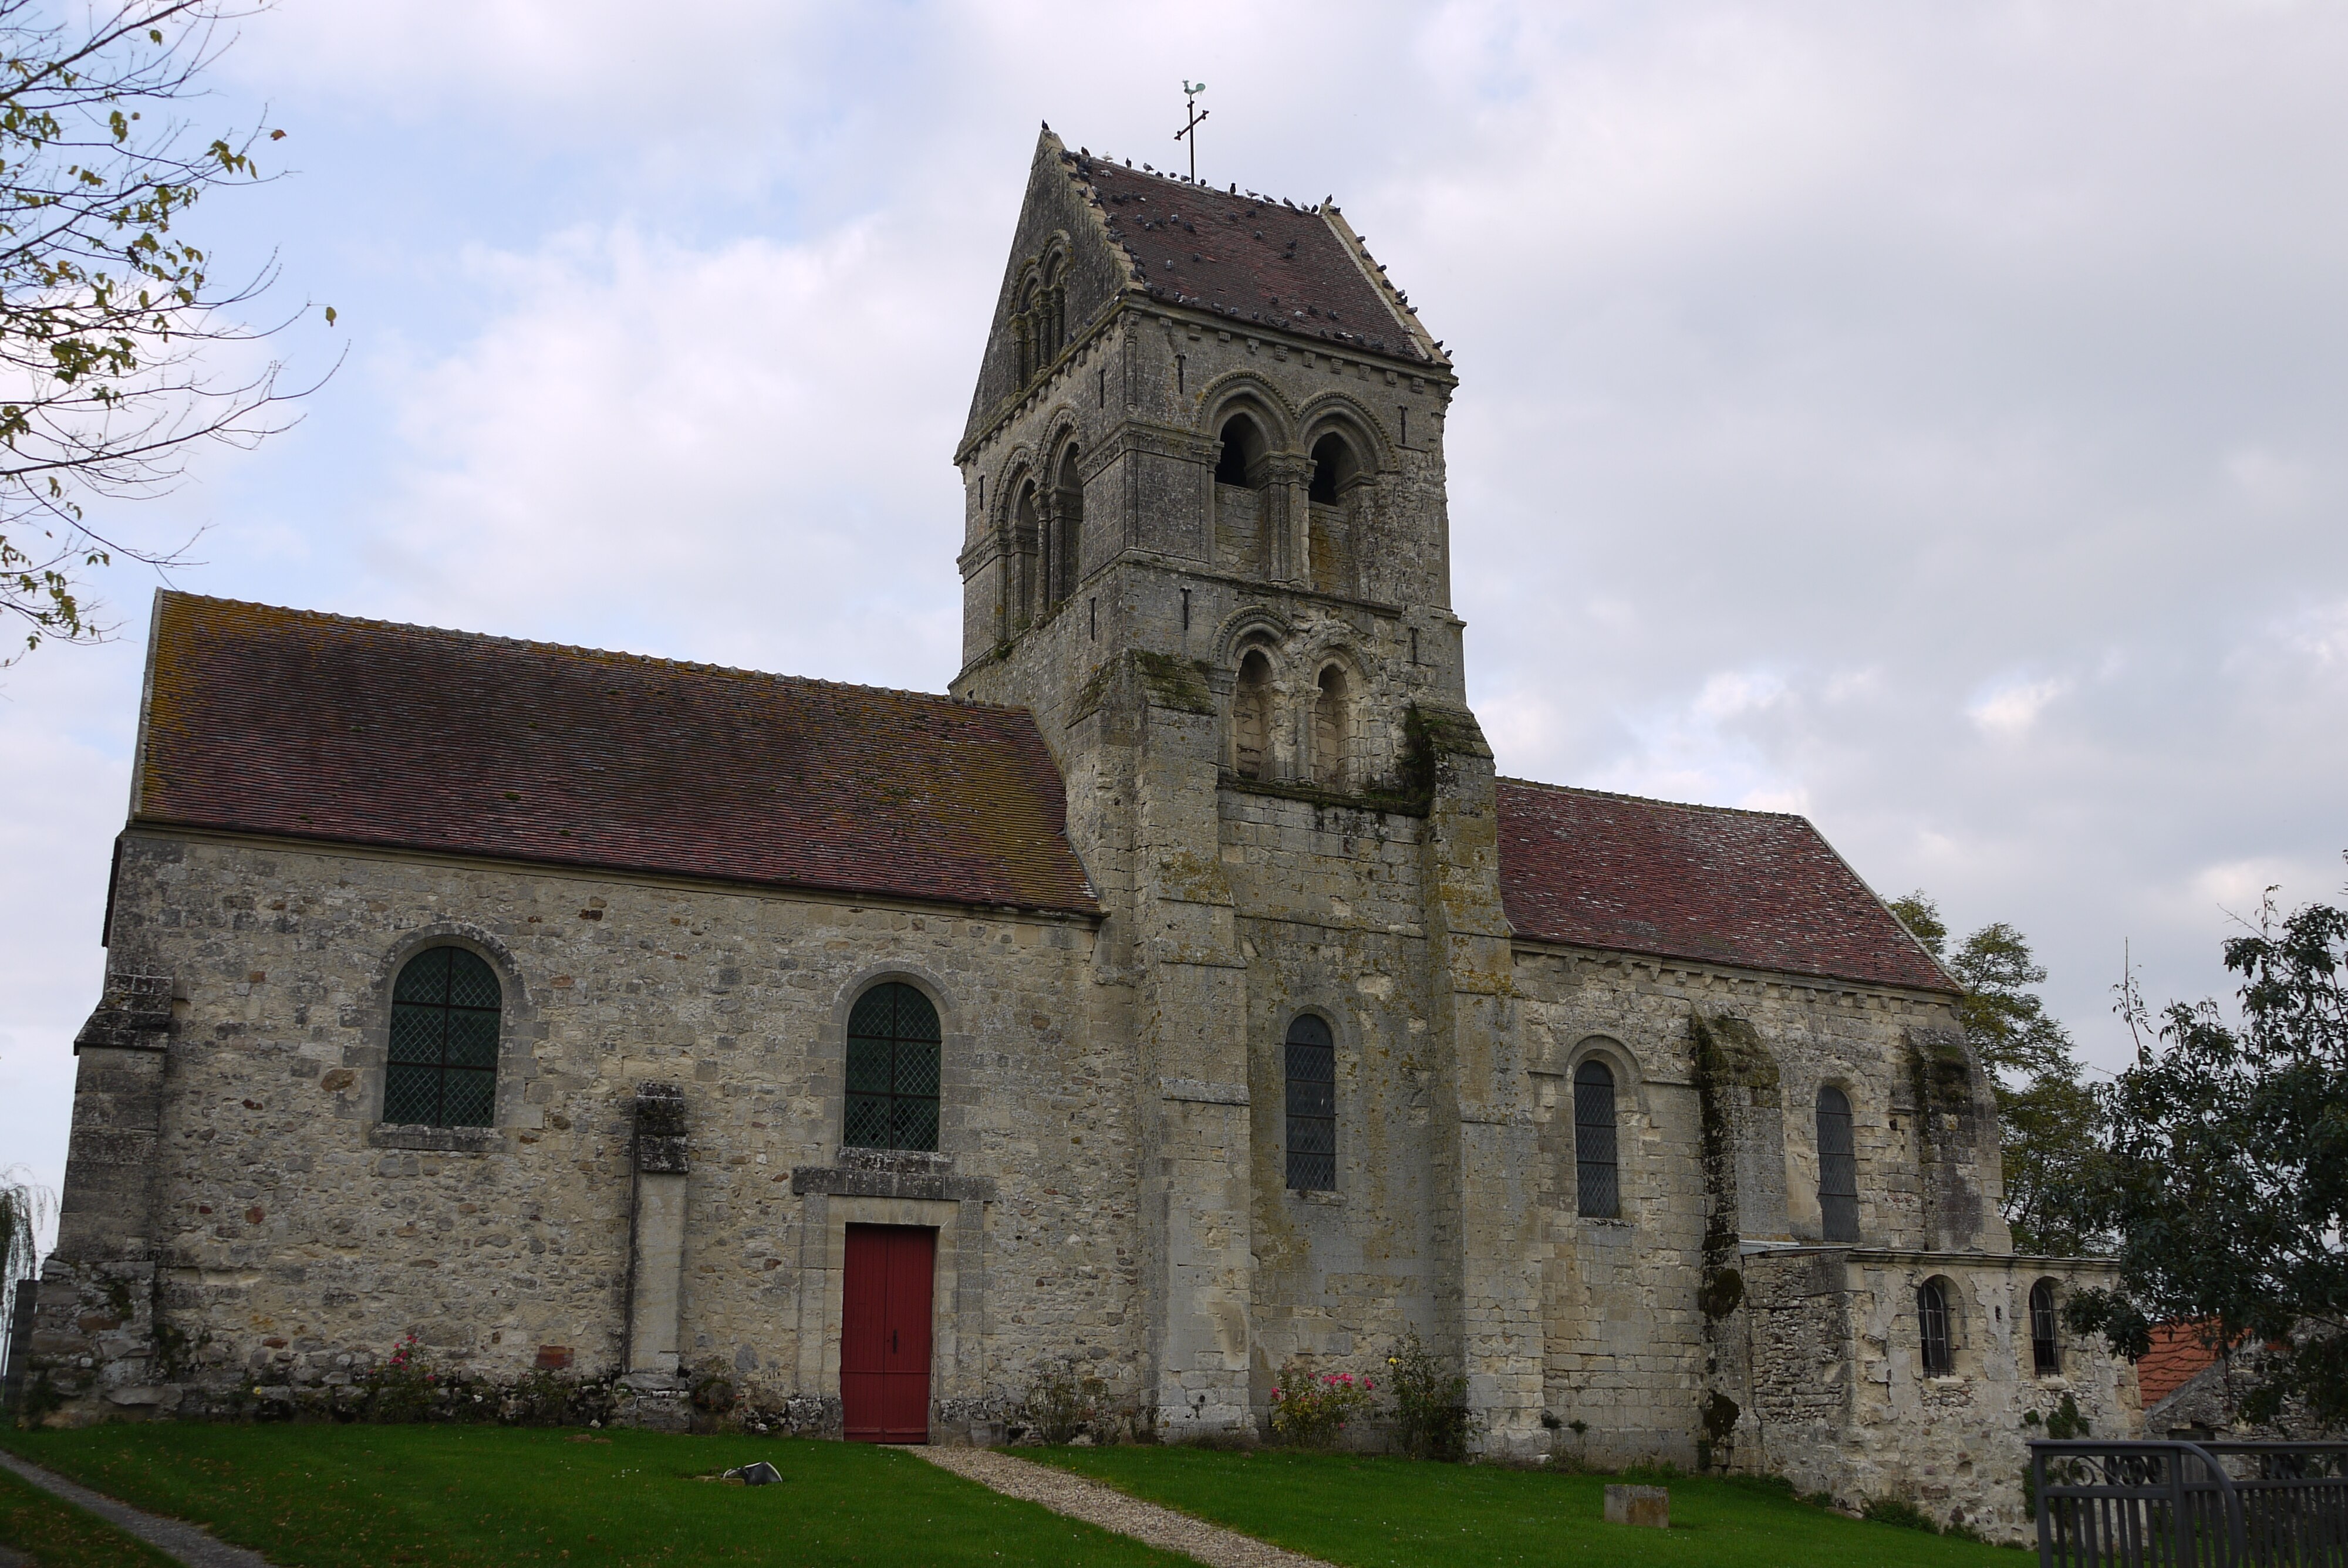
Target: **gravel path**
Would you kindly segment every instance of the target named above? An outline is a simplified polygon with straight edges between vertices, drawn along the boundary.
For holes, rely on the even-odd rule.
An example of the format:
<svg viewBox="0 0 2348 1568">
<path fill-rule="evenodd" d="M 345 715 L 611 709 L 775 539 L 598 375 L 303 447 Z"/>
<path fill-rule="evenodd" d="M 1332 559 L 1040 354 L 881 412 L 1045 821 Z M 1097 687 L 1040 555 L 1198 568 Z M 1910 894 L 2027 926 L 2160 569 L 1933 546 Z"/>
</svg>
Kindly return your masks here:
<svg viewBox="0 0 2348 1568">
<path fill-rule="evenodd" d="M 0 1464 L 36 1486 L 100 1518 L 192 1568 L 272 1568 L 265 1559 L 256 1553 L 221 1542 L 196 1525 L 144 1512 L 92 1491 L 12 1454 L 0 1450 Z"/>
<path fill-rule="evenodd" d="M 922 1446 L 911 1450 L 922 1459 L 1010 1497 L 1030 1501 L 1160 1549 L 1183 1553 L 1212 1568 L 1332 1568 L 1321 1560 L 1301 1555 L 1161 1506 L 1138 1500 L 1107 1486 L 1053 1467 L 1037 1464 L 991 1450 Z"/>
</svg>

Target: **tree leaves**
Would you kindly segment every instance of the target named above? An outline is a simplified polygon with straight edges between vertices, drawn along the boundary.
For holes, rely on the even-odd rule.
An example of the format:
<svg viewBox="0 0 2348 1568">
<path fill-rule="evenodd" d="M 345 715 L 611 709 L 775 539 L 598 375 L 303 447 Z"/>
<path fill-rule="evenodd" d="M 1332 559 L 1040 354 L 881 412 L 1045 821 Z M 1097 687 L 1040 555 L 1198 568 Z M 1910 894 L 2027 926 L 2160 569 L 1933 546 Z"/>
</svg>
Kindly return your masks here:
<svg viewBox="0 0 2348 1568">
<path fill-rule="evenodd" d="M 146 115 L 200 93 L 197 77 L 222 46 L 216 31 L 237 0 L 117 0 L 69 26 L 40 0 L 0 0 L 0 611 L 17 618 L 31 649 L 46 637 L 85 641 L 106 634 L 80 588 L 80 573 L 120 557 L 158 565 L 183 560 L 183 550 L 143 547 L 92 531 L 82 501 L 115 504 L 168 491 L 197 443 L 214 440 L 246 447 L 287 425 L 276 363 L 242 382 L 210 379 L 201 361 L 207 345 L 265 338 L 279 327 L 247 328 L 235 318 L 274 281 L 273 265 L 226 288 L 215 283 L 206 251 L 174 231 L 196 203 L 225 184 L 240 186 L 265 178 L 250 155 L 260 131 L 194 139 L 171 114 Z"/>
<path fill-rule="evenodd" d="M 2199 1323 L 2213 1348 L 2264 1344 L 2260 1380 L 2243 1413 L 2262 1420 L 2295 1405 L 2323 1425 L 2348 1420 L 2348 909 L 2314 903 L 2279 919 L 2270 900 L 2254 933 L 2227 941 L 2223 961 L 2238 977 L 2239 1023 L 2230 1022 L 2213 1001 L 2169 1004 L 2154 1021 L 2130 981 L 2118 1006 L 2139 1038 L 2137 1062 L 2116 1081 L 2109 1098 L 2110 1147 L 2090 1198 L 2122 1237 L 2120 1286 L 2075 1302 L 2076 1326 L 2101 1329 L 2118 1349 L 2138 1353 L 2147 1322 Z"/>
</svg>

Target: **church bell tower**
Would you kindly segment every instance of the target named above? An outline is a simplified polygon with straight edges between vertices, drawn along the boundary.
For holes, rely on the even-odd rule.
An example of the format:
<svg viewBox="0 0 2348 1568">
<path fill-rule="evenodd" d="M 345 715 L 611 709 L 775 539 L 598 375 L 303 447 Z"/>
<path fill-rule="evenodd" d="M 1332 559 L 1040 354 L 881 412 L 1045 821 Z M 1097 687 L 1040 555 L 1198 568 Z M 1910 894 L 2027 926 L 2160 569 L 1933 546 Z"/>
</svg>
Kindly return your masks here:
<svg viewBox="0 0 2348 1568">
<path fill-rule="evenodd" d="M 1480 1201 L 1451 1117 L 1427 1107 L 1480 1094 L 1460 1073 L 1488 1070 L 1509 953 L 1498 901 L 1490 756 L 1465 704 L 1461 623 L 1450 605 L 1443 440 L 1453 367 L 1339 210 L 1157 174 L 1065 145 L 1046 128 L 1039 139 L 957 461 L 966 494 L 963 661 L 955 696 L 1030 708 L 1066 783 L 1069 835 L 1109 915 L 1097 938 L 1087 1028 L 1131 1052 L 1145 1236 L 1133 1304 L 1147 1321 L 1148 1400 L 1190 1430 L 1260 1421 L 1280 1366 L 1412 1328 L 1470 1367 L 1517 1365 L 1478 1320 L 1467 1244 Z M 1374 1233 L 1406 1260 L 1370 1287 L 1360 1259 Z"/>
</svg>

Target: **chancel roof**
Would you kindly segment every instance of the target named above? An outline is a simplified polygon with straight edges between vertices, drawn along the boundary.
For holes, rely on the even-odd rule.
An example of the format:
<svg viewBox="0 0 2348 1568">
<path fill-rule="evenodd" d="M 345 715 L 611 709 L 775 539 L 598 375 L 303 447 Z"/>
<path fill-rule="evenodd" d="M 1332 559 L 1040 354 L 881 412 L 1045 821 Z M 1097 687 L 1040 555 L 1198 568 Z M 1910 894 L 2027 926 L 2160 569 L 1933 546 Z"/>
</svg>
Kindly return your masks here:
<svg viewBox="0 0 2348 1568">
<path fill-rule="evenodd" d="M 1503 907 L 1517 935 L 1540 940 L 1941 992 L 1961 989 L 1805 818 L 1796 815 L 1675 804 L 1502 778 L 1497 787 Z"/>
<path fill-rule="evenodd" d="M 169 593 L 159 594 L 133 816 L 144 822 L 953 903 L 1091 913 L 1097 906 L 1066 836 L 1062 781 L 1027 712 L 916 694 Z"/>
<path fill-rule="evenodd" d="M 1081 153 L 1064 155 L 1097 199 L 1111 237 L 1129 257 L 1135 280 L 1155 297 L 1295 333 L 1354 344 L 1390 355 L 1437 362 L 1439 356 L 1357 238 L 1335 211 L 1138 170 Z"/>
</svg>

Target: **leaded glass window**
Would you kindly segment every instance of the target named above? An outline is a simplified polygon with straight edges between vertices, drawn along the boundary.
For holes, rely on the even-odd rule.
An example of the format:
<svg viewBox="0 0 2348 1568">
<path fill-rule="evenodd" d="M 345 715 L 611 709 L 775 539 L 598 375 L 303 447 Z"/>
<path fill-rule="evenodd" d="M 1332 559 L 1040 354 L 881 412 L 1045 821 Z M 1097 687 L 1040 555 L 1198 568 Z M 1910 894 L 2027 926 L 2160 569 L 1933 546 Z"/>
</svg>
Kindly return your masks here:
<svg viewBox="0 0 2348 1568">
<path fill-rule="evenodd" d="M 2053 1281 L 2042 1279 L 2034 1285 L 2028 1297 L 2029 1316 L 2034 1373 L 2041 1377 L 2059 1375 L 2061 1368 L 2060 1349 L 2056 1319 L 2054 1285 Z"/>
<path fill-rule="evenodd" d="M 1924 1374 L 1930 1377 L 1952 1376 L 1953 1366 L 1949 1303 L 1944 1282 L 1938 1278 L 1926 1280 L 1918 1289 L 1918 1302 L 1921 1349 Z"/>
<path fill-rule="evenodd" d="M 1334 1036 L 1326 1020 L 1313 1014 L 1300 1015 L 1289 1027 L 1284 1044 L 1286 1086 L 1286 1185 L 1301 1192 L 1334 1190 Z"/>
<path fill-rule="evenodd" d="M 1582 1216 L 1608 1218 L 1620 1217 L 1615 1083 L 1612 1070 L 1601 1061 L 1585 1060 L 1574 1072 L 1574 1095 L 1578 1211 Z"/>
<path fill-rule="evenodd" d="M 456 1127 L 492 1125 L 502 989 L 491 967 L 473 951 L 445 945 L 424 949 L 403 965 L 395 985 L 382 1119 L 386 1123 Z"/>
<path fill-rule="evenodd" d="M 923 1152 L 938 1151 L 942 1032 L 937 1012 L 928 998 L 911 985 L 891 981 L 872 988 L 859 998 L 850 1014 L 847 1043 L 847 1091 L 842 1143 L 854 1147 Z"/>
<path fill-rule="evenodd" d="M 1818 1194 L 1823 1236 L 1827 1242 L 1848 1243 L 1859 1241 L 1859 1231 L 1852 1112 L 1846 1093 L 1838 1087 L 1825 1086 L 1818 1092 L 1816 1119 L 1818 1162 Z"/>
</svg>

